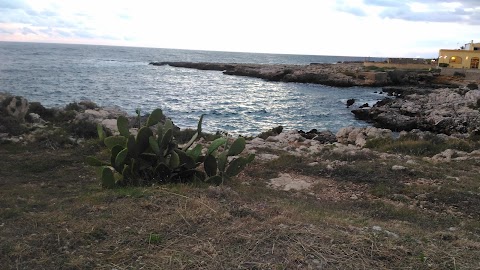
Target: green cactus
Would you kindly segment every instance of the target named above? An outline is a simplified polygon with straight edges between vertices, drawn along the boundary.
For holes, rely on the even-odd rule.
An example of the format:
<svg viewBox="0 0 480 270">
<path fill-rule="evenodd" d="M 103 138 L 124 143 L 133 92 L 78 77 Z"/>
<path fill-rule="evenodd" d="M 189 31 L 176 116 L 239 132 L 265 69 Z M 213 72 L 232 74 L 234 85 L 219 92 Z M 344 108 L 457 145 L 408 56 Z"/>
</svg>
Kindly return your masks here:
<svg viewBox="0 0 480 270">
<path fill-rule="evenodd" d="M 233 143 L 228 150 L 228 156 L 232 156 L 239 155 L 245 148 L 246 142 L 244 138 L 242 137 L 238 137 Z"/>
<path fill-rule="evenodd" d="M 110 150 L 115 146 L 117 145 L 124 146 L 126 145 L 127 140 L 125 137 L 121 136 L 109 136 L 111 137 L 106 137 L 103 142 Z"/>
<path fill-rule="evenodd" d="M 160 109 L 155 109 L 150 115 L 147 120 L 146 126 L 149 127 L 154 125 L 160 122 L 163 116 L 162 110 Z"/>
<path fill-rule="evenodd" d="M 227 143 L 227 139 L 222 137 L 220 138 L 218 138 L 211 143 L 207 151 L 207 154 L 210 155 L 215 151 L 221 146 L 226 144 Z"/>
<path fill-rule="evenodd" d="M 103 167 L 101 177 L 102 183 L 102 187 L 110 189 L 110 188 L 114 188 L 116 183 L 113 172 L 112 171 L 109 167 Z"/>
<path fill-rule="evenodd" d="M 97 131 L 99 138 L 99 139 L 102 143 L 106 137 L 105 133 L 103 129 L 103 127 L 100 123 L 98 124 L 97 125 Z"/>
<path fill-rule="evenodd" d="M 124 116 L 119 116 L 117 119 L 117 127 L 119 131 L 120 135 L 128 138 L 130 134 L 129 129 L 128 127 L 129 123 L 128 119 Z"/>
<path fill-rule="evenodd" d="M 244 151 L 246 142 L 244 138 L 237 138 L 229 147 L 227 138 L 219 138 L 213 141 L 206 151 L 206 156 L 202 156 L 202 145 L 198 144 L 192 147 L 201 136 L 203 115 L 199 119 L 196 132 L 185 146 L 179 147 L 173 135 L 174 126 L 172 121 L 167 119 L 163 125 L 159 124 L 163 116 L 162 111 L 158 109 L 152 112 L 144 126 L 140 127 L 136 136 L 129 133 L 128 126 L 128 118 L 121 116 L 117 119 L 117 126 L 121 135 L 106 137 L 102 126 L 98 124 L 97 129 L 99 137 L 110 151 L 110 162 L 105 162 L 93 157 L 86 157 L 87 164 L 101 168 L 101 180 L 103 188 L 111 188 L 122 185 L 148 185 L 156 182 L 160 183 L 194 181 L 203 181 L 213 184 L 221 184 L 227 178 L 237 175 L 249 163 L 253 161 L 254 155 L 246 157 L 236 157 Z M 140 121 L 140 113 L 137 109 L 138 121 Z M 158 124 L 155 132 L 151 127 Z"/>
<path fill-rule="evenodd" d="M 217 175 L 217 171 L 218 167 L 217 164 L 217 160 L 214 156 L 210 155 L 207 155 L 204 162 L 204 169 L 208 177 L 211 177 Z"/>
<path fill-rule="evenodd" d="M 142 127 L 138 132 L 136 139 L 136 144 L 137 150 L 139 153 L 143 153 L 149 146 L 149 137 L 152 136 L 153 136 L 153 134 L 152 130 L 148 127 Z"/>
</svg>

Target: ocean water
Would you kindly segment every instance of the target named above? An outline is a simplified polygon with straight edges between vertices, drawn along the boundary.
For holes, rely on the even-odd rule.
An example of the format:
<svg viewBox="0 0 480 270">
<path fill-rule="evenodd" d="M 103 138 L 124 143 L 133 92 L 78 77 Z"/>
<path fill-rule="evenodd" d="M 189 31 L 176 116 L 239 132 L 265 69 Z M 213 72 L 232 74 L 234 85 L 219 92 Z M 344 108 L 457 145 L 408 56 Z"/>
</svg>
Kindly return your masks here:
<svg viewBox="0 0 480 270">
<path fill-rule="evenodd" d="M 365 103 L 373 104 L 384 97 L 378 88 L 340 88 L 309 84 L 269 82 L 260 79 L 225 75 L 218 71 L 203 71 L 165 66 L 159 67 L 148 64 L 153 61 L 175 61 L 245 63 L 269 63 L 290 64 L 333 63 L 341 61 L 363 61 L 364 57 L 350 57 L 262 54 L 199 51 L 147 48 L 54 44 L 0 42 L 0 91 L 23 96 L 32 101 L 38 101 L 47 107 L 59 107 L 75 101 L 90 100 L 102 106 L 111 107 L 116 106 L 134 116 L 137 107 L 145 114 L 158 107 L 181 128 L 195 128 L 200 114 L 205 114 L 203 129 L 210 132 L 223 131 L 233 134 L 254 135 L 281 124 L 287 129 L 297 129 L 308 130 L 312 129 L 336 131 L 343 126 L 368 126 L 368 123 L 355 119 L 350 108 L 345 108 L 346 99 L 353 98 L 357 99 L 356 106 Z"/>
</svg>

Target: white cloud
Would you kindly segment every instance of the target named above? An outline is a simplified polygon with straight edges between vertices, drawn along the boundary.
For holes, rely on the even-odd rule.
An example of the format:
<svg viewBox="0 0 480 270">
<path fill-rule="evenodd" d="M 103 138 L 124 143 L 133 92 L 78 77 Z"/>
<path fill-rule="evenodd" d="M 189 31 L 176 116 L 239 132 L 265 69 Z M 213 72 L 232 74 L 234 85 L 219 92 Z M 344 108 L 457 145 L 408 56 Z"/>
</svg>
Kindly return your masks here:
<svg viewBox="0 0 480 270">
<path fill-rule="evenodd" d="M 194 49 L 285 53 L 366 56 L 414 56 L 436 57 L 439 48 L 448 48 L 480 36 L 478 27 L 480 10 L 478 1 L 388 0 L 298 0 L 294 2 L 285 0 L 241 1 L 207 0 L 200 1 L 188 0 L 165 1 L 129 0 L 85 0 L 81 1 L 29 0 L 18 1 L 0 0 L 0 40 L 11 40 L 126 45 Z"/>
</svg>

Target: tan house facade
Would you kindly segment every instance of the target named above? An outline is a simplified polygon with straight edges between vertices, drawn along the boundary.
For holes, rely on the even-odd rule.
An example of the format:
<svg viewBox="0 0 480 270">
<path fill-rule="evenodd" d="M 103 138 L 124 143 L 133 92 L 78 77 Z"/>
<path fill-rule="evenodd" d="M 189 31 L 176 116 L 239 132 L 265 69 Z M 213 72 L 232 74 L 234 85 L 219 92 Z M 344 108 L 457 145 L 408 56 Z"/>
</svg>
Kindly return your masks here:
<svg viewBox="0 0 480 270">
<path fill-rule="evenodd" d="M 466 44 L 459 49 L 455 50 L 447 49 L 440 49 L 439 54 L 438 65 L 441 67 L 457 68 L 466 69 L 479 69 L 480 55 L 480 43 L 474 43 L 472 40 L 470 44 Z"/>
</svg>

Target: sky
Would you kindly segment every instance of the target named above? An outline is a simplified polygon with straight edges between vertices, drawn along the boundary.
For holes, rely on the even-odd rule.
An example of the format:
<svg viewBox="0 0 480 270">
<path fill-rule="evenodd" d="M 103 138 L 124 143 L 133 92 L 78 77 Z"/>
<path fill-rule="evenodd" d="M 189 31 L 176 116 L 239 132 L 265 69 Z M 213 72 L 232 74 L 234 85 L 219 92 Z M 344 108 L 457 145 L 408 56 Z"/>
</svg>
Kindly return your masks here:
<svg viewBox="0 0 480 270">
<path fill-rule="evenodd" d="M 472 40 L 480 43 L 480 0 L 270 0 L 80 0 L 0 0 L 0 41 L 44 42 L 148 47 L 226 51 L 321 55 L 360 56 L 365 57 L 415 57 L 436 58 L 440 49 L 456 49 Z"/>
</svg>

